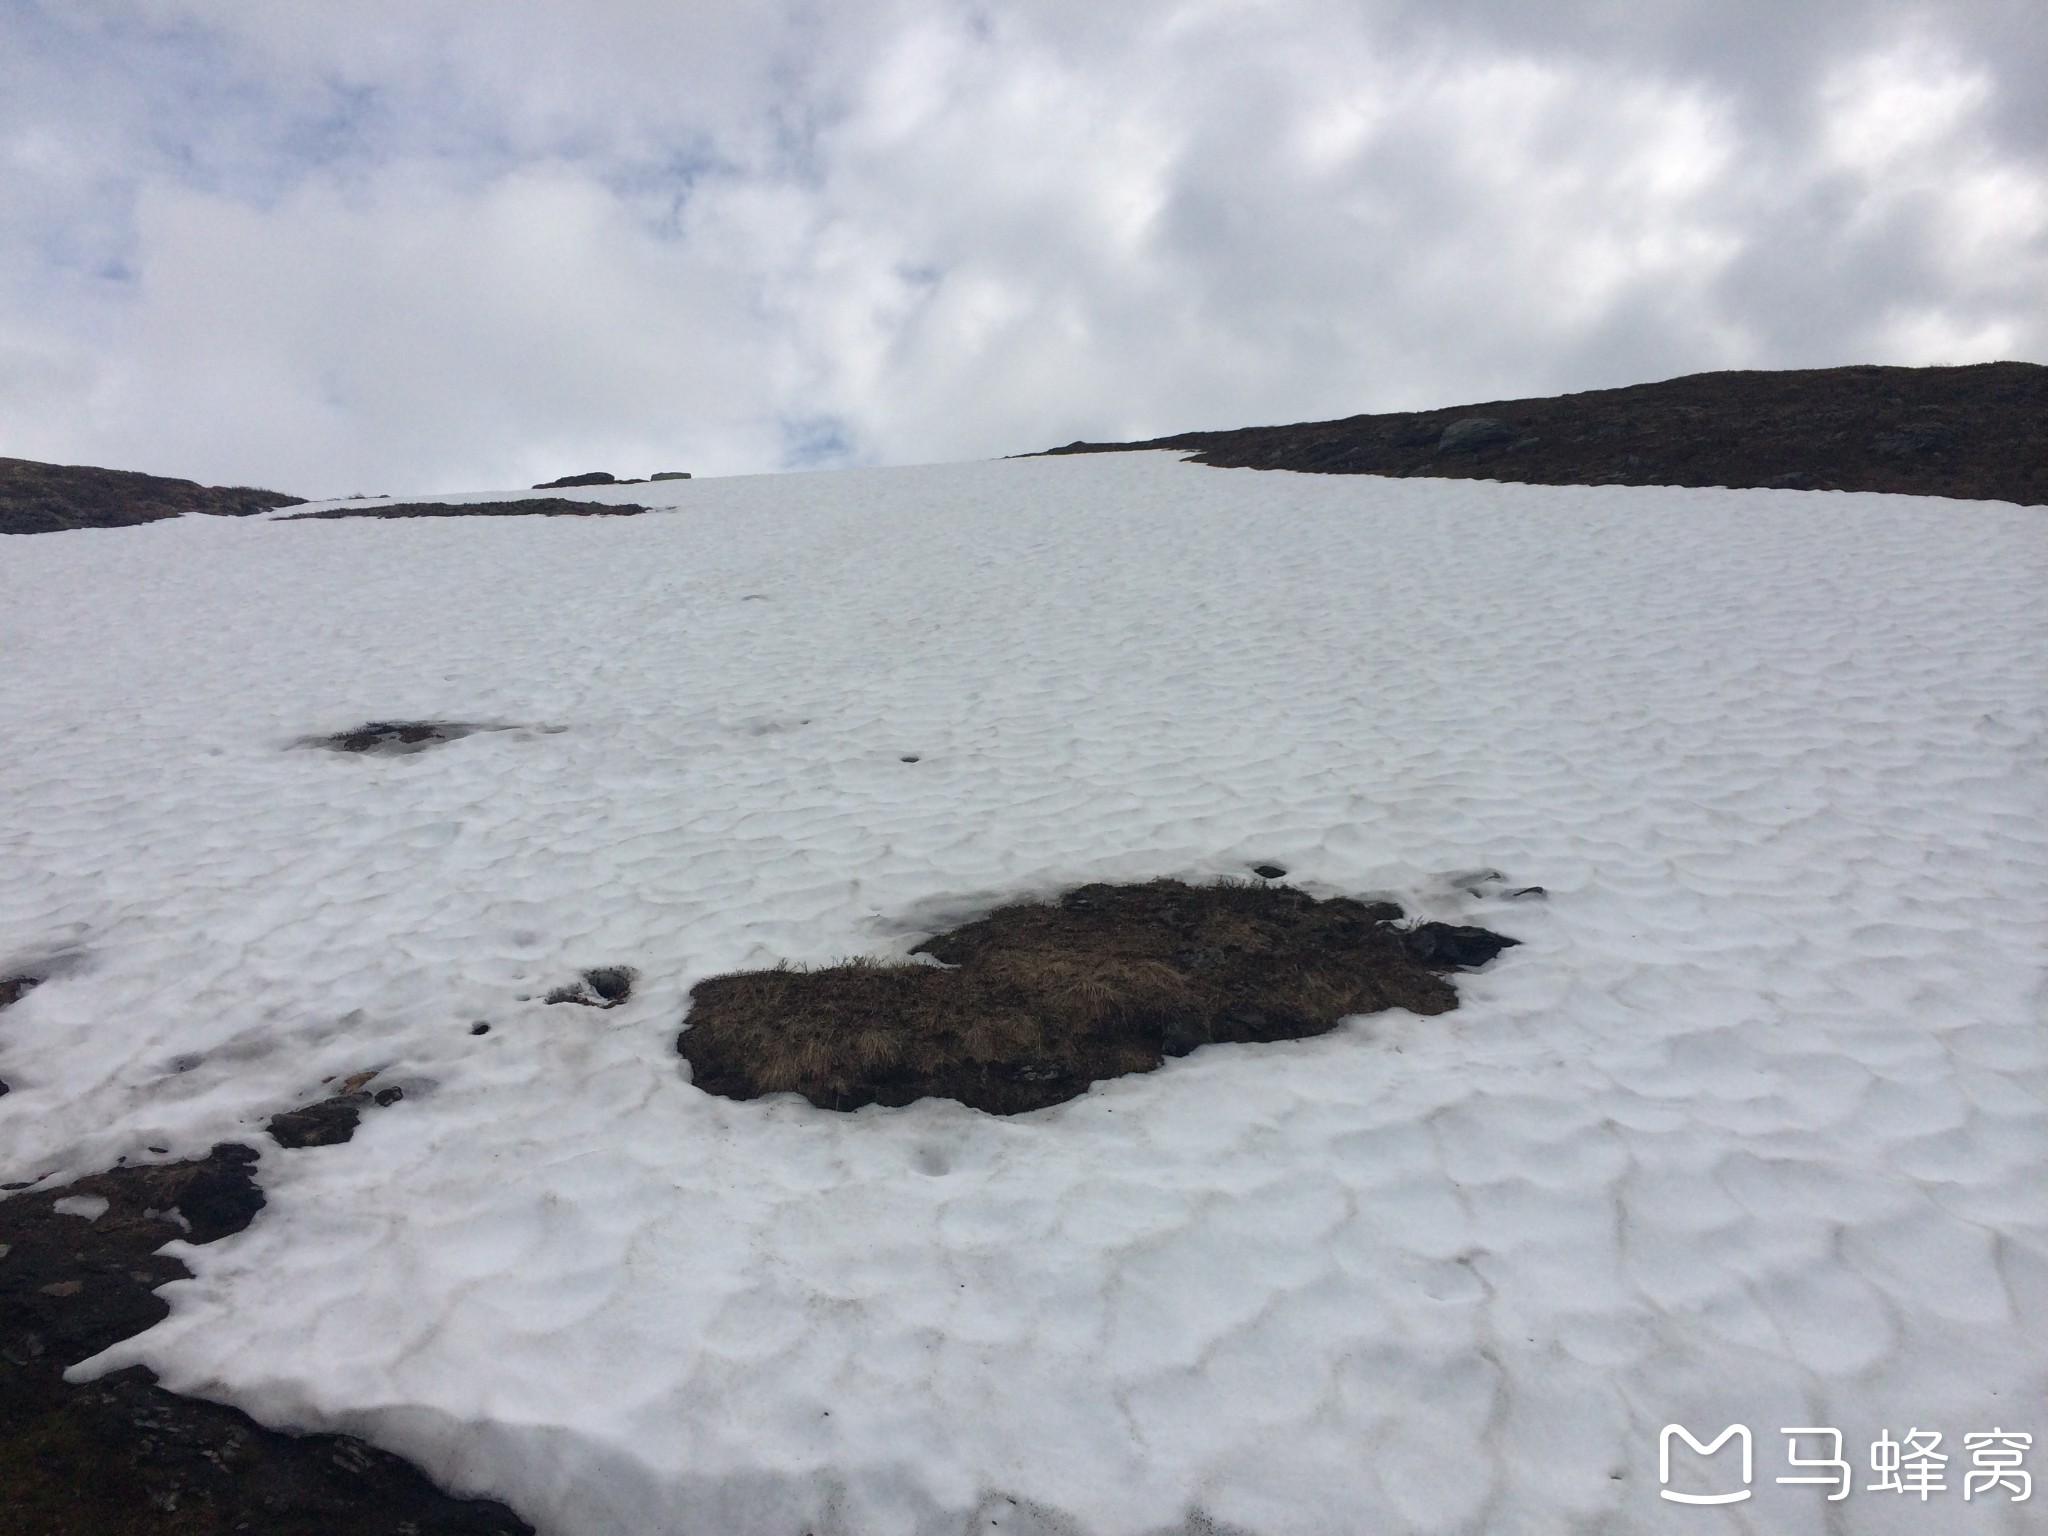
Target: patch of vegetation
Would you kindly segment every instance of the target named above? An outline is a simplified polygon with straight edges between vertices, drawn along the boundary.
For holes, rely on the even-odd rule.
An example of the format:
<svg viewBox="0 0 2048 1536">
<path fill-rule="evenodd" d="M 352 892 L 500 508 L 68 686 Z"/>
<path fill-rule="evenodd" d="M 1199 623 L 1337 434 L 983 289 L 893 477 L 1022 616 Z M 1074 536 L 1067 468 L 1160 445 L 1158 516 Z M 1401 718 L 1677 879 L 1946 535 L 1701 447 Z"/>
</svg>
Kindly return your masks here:
<svg viewBox="0 0 2048 1536">
<path fill-rule="evenodd" d="M 299 743 L 345 753 L 387 756 L 409 755 L 442 743 L 454 741 L 490 728 L 461 722 L 407 721 L 376 721 L 348 731 L 322 737 L 305 738 Z"/>
<path fill-rule="evenodd" d="M 451 503 L 445 502 L 391 503 L 333 508 L 295 515 L 282 521 L 334 519 L 506 516 L 622 516 L 646 513 L 652 509 L 638 504 L 607 504 L 562 498 L 528 498 L 514 501 Z"/>
<path fill-rule="evenodd" d="M 1074 1098 L 1099 1080 L 1151 1069 L 1209 1043 L 1292 1040 L 1325 1033 L 1347 1016 L 1398 1007 L 1429 1016 L 1456 1007 L 1456 992 L 1441 973 L 1484 962 L 1515 941 L 1480 929 L 1431 923 L 1404 929 L 1399 906 L 1340 898 L 1321 901 L 1286 886 L 1224 884 L 1203 887 L 1163 879 L 1135 886 L 1087 885 L 1054 902 L 1013 905 L 923 943 L 912 952 L 939 963 L 858 961 L 812 970 L 785 967 L 714 977 L 697 984 L 677 1046 L 700 1089 L 736 1100 L 793 1091 L 823 1109 L 846 1110 L 943 1096 L 998 1115 L 1031 1111 Z"/>
</svg>

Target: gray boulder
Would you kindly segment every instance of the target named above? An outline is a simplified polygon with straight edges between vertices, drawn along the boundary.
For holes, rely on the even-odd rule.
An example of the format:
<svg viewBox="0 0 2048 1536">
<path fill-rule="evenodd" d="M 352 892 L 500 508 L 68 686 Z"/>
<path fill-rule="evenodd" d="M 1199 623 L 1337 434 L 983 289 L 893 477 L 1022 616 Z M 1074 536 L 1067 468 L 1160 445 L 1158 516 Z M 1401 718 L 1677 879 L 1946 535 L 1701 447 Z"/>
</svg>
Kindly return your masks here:
<svg viewBox="0 0 2048 1536">
<path fill-rule="evenodd" d="M 1498 419 L 1475 417 L 1454 421 L 1444 429 L 1438 441 L 1437 452 L 1448 454 L 1472 453 L 1488 446 L 1510 440 L 1516 435 L 1514 429 Z"/>
</svg>

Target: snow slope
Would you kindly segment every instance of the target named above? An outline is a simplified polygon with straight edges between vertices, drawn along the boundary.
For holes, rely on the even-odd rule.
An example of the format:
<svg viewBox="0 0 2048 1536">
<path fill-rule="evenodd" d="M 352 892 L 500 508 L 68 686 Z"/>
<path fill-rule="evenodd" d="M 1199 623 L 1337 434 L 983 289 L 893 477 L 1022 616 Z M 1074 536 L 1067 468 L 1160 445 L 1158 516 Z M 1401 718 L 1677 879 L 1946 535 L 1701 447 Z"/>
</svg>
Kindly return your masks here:
<svg viewBox="0 0 2048 1536">
<path fill-rule="evenodd" d="M 245 1233 L 184 1255 L 170 1319 L 85 1369 L 137 1362 L 272 1423 L 354 1430 L 567 1536 L 663 1532 L 2022 1532 L 2048 1504 L 1962 1491 L 1965 1432 L 2048 1430 L 2048 1058 L 2042 960 L 2048 877 L 2048 527 L 2037 510 L 1861 495 L 1514 486 L 1217 471 L 1142 454 L 634 486 L 590 498 L 674 501 L 640 518 L 304 522 L 202 519 L 0 542 L 0 972 L 35 962 L 57 974 L 0 1019 L 0 1169 L 61 1177 L 236 1137 L 260 1146 L 269 1206 Z M 848 1115 L 699 1094 L 673 1051 L 688 988 L 734 967 L 890 953 L 997 901 L 1103 878 L 1234 875 L 1269 859 L 1315 893 L 1379 893 L 1520 937 L 1443 1018 L 1376 1015 L 1304 1043 L 1216 1048 L 1009 1121 L 941 1102 Z M 1739 1420 L 1755 1432 L 1753 1498 L 1713 1508 L 1659 1499 L 1658 1430 L 1674 1420 L 1704 1438 Z M 370 1066 L 406 1092 L 341 1148 L 278 1150 L 261 1121 Z M 509 726 L 402 758 L 344 757 L 293 743 L 370 720 L 421 717 Z M 1866 1490 L 1868 1443 L 1914 1426 L 1944 1432 L 1948 1488 L 1929 1499 Z M 1849 1499 L 1790 1485 L 1783 1426 L 1839 1426 L 1858 1473 Z M 642 988 L 611 1012 L 537 1001 L 585 965 L 636 965 Z M 1727 1456 L 1679 1465 L 1672 1489 L 1730 1484 Z M 1516 903 L 1459 876 L 1488 868 L 1550 894 Z"/>
</svg>

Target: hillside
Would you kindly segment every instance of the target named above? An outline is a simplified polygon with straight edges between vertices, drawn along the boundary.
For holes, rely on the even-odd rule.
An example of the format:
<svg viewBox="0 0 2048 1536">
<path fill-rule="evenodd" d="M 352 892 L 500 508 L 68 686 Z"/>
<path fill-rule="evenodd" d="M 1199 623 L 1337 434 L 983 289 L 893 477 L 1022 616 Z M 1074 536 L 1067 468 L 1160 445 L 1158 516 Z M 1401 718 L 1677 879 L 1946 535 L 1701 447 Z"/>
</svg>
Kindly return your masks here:
<svg viewBox="0 0 2048 1536">
<path fill-rule="evenodd" d="M 207 487 L 188 480 L 87 466 L 57 465 L 0 456 L 0 534 L 27 534 L 79 528 L 106 528 L 136 525 L 193 512 L 221 515 L 243 515 L 301 503 L 303 498 L 251 487 Z"/>
<path fill-rule="evenodd" d="M 1182 449 L 1205 465 L 1326 473 L 1485 479 L 1536 484 L 1613 484 L 1852 490 L 2048 504 L 2048 367 L 2018 361 L 1943 368 L 1847 367 L 1817 370 L 1712 372 L 1624 388 L 1297 424 L 1199 432 L 1121 444 L 1074 443 L 1048 452 L 1066 454 L 1143 449 Z"/>
</svg>

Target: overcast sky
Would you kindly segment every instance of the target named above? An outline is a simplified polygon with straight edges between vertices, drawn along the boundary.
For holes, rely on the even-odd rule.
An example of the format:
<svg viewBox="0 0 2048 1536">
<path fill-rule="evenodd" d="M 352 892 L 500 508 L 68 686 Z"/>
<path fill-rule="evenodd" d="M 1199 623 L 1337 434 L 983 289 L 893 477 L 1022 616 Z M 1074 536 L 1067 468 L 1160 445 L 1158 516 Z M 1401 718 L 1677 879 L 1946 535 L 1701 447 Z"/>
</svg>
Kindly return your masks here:
<svg viewBox="0 0 2048 1536">
<path fill-rule="evenodd" d="M 917 0 L 366 0 L 250 5 L 247 0 L 0 0 L 0 455 L 109 465 L 322 495 L 499 488 L 584 469 L 713 473 L 976 458 L 1052 445 L 1612 386 L 1712 368 L 2048 359 L 2048 11 L 2041 0 Z"/>
</svg>

